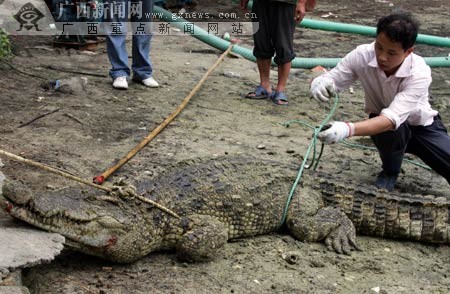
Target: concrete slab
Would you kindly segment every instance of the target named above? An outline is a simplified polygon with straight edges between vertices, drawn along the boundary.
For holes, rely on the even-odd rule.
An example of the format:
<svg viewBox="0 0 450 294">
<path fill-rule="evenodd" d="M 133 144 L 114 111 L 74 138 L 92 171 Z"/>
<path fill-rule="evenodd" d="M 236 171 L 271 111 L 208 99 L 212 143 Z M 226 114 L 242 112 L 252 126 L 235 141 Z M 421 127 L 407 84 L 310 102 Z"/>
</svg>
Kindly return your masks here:
<svg viewBox="0 0 450 294">
<path fill-rule="evenodd" d="M 4 212 L 0 212 L 0 282 L 13 270 L 29 267 L 39 264 L 49 262 L 62 251 L 65 239 L 62 235 L 42 231 L 26 224 L 15 220 Z M 3 175 L 0 171 L 0 194 L 2 183 Z"/>
<path fill-rule="evenodd" d="M 41 231 L 9 219 L 4 218 L 0 220 L 0 274 L 5 276 L 12 270 L 29 267 L 39 264 L 49 262 L 55 258 L 62 251 L 65 239 L 62 235 Z M 2 278 L 0 275 L 0 282 Z"/>
</svg>

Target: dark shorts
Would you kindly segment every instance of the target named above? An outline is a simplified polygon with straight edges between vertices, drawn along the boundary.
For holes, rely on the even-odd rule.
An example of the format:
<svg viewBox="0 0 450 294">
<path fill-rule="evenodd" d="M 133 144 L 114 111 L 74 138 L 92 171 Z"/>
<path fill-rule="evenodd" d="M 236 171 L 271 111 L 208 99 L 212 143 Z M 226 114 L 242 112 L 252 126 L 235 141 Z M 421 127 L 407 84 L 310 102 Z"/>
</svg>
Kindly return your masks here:
<svg viewBox="0 0 450 294">
<path fill-rule="evenodd" d="M 256 58 L 267 59 L 271 58 L 275 56 L 274 60 L 276 64 L 284 64 L 292 61 L 295 57 L 293 45 L 293 41 L 296 24 L 294 19 L 295 15 L 295 5 L 276 1 L 260 0 L 255 0 L 251 11 L 256 14 L 257 18 L 253 20 L 254 24 L 259 23 L 258 31 L 254 35 L 254 48 L 253 53 Z"/>
</svg>

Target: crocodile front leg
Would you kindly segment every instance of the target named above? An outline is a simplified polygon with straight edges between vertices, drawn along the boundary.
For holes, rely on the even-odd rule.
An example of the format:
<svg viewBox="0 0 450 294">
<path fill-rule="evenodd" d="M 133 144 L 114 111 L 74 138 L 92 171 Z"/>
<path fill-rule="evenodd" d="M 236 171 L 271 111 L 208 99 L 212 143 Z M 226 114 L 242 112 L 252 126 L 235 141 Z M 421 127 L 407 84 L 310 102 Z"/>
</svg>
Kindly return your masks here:
<svg viewBox="0 0 450 294">
<path fill-rule="evenodd" d="M 328 249 L 341 253 L 350 254 L 352 249 L 361 250 L 356 242 L 356 231 L 354 226 L 350 219 L 339 208 L 325 207 L 320 192 L 308 187 L 303 187 L 298 189 L 298 193 L 294 198 L 289 208 L 286 223 L 293 236 L 298 239 L 304 241 L 315 242 L 324 241 Z"/>
<path fill-rule="evenodd" d="M 202 261 L 210 259 L 216 255 L 218 250 L 219 250 L 226 244 L 228 237 L 227 228 L 225 224 L 217 219 L 217 218 L 205 215 L 195 215 L 190 217 L 191 222 L 191 229 L 184 233 L 177 242 L 176 249 L 177 255 L 179 259 L 192 262 L 195 261 Z"/>
</svg>

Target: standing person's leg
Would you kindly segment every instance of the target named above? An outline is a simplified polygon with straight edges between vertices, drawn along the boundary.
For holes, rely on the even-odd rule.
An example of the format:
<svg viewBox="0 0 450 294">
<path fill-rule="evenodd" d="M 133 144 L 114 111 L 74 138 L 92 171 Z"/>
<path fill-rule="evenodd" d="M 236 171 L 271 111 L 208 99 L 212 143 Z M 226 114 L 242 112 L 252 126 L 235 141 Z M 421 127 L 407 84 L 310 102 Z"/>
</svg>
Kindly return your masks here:
<svg viewBox="0 0 450 294">
<path fill-rule="evenodd" d="M 291 67 L 291 62 L 285 62 L 287 63 L 279 64 L 278 67 L 278 80 L 276 90 L 278 92 L 285 92 L 285 90 Z"/>
<path fill-rule="evenodd" d="M 274 61 L 278 66 L 278 81 L 275 94 L 273 98 L 274 103 L 282 105 L 288 104 L 287 97 L 285 93 L 286 85 L 288 80 L 291 67 L 291 62 L 295 57 L 294 46 L 293 41 L 296 23 L 295 22 L 295 5 L 288 4 L 281 2 L 275 2 L 271 15 L 271 23 L 273 24 L 272 35 L 273 43 L 275 48 L 276 54 Z"/>
<path fill-rule="evenodd" d="M 133 80 L 137 81 L 141 81 L 148 78 L 152 77 L 153 70 L 150 59 L 151 35 L 133 35 L 132 40 L 132 51 L 133 55 L 132 60 Z"/>
<path fill-rule="evenodd" d="M 124 76 L 128 78 L 130 75 L 130 70 L 128 66 L 128 55 L 126 47 L 126 35 L 124 34 L 122 35 L 107 35 L 107 49 L 108 57 L 110 61 L 112 67 L 109 73 L 112 79 L 116 79 L 118 77 L 122 77 Z"/>
<path fill-rule="evenodd" d="M 271 58 L 268 59 L 264 58 L 257 58 L 257 61 L 256 61 L 259 73 L 260 81 L 260 85 L 266 90 L 270 97 L 271 91 L 270 74 L 271 62 Z"/>
<path fill-rule="evenodd" d="M 371 138 L 378 150 L 382 163 L 382 170 L 377 177 L 375 184 L 379 189 L 383 188 L 391 192 L 394 189 L 401 166 L 406 149 L 411 137 L 411 131 L 409 125 L 405 122 L 396 130 L 387 131 L 376 135 L 371 136 Z M 373 117 L 377 115 L 372 115 L 369 117 Z"/>
<path fill-rule="evenodd" d="M 115 28 L 110 25 L 104 27 L 107 38 L 106 37 L 107 49 L 107 53 L 111 64 L 110 75 L 113 80 L 113 87 L 119 89 L 127 89 L 128 85 L 127 80 L 130 75 L 130 69 L 128 65 L 128 55 L 126 45 L 127 23 L 127 17 L 123 18 L 116 14 L 111 15 L 111 12 L 108 12 L 106 22 L 109 24 L 118 24 Z M 118 2 L 109 1 L 104 3 L 108 6 L 110 10 L 113 5 L 123 5 L 126 10 L 127 5 L 127 1 L 116 1 Z"/>
<path fill-rule="evenodd" d="M 146 86 L 151 87 L 158 87 L 159 85 L 152 76 L 153 70 L 150 56 L 150 52 L 152 35 L 152 14 L 155 1 L 154 0 L 142 1 L 142 12 L 139 14 L 131 16 L 133 30 L 132 45 L 132 62 L 133 80 L 140 82 Z"/>
<path fill-rule="evenodd" d="M 441 121 L 440 116 L 436 116 L 434 122 L 429 126 L 411 126 L 412 137 L 407 147 L 406 152 L 414 154 L 420 158 L 435 171 L 446 179 L 450 185 L 450 138 L 445 127 Z"/>
<path fill-rule="evenodd" d="M 270 37 L 270 27 L 271 25 L 268 18 L 268 14 L 270 9 L 270 1 L 254 1 L 251 12 L 256 14 L 257 18 L 252 20 L 253 21 L 254 35 L 254 47 L 253 54 L 256 58 L 260 79 L 260 84 L 254 91 L 247 94 L 246 98 L 255 99 L 265 99 L 270 97 L 272 93 L 270 81 L 270 74 L 271 60 L 274 54 L 273 46 Z"/>
</svg>

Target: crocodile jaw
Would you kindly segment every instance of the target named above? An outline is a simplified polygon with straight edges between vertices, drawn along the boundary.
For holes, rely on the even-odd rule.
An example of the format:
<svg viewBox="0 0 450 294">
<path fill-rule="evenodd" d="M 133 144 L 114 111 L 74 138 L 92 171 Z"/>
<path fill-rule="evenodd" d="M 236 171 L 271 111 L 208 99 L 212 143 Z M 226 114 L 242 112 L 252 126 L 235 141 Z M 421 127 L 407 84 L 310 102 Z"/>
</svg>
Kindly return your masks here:
<svg viewBox="0 0 450 294">
<path fill-rule="evenodd" d="M 100 209 L 96 206 L 90 205 L 90 201 L 84 201 L 80 199 L 71 199 L 61 192 L 57 195 L 34 195 L 27 189 L 22 189 L 24 185 L 16 182 L 7 182 L 3 187 L 3 200 L 0 196 L 0 206 L 12 216 L 39 228 L 63 235 L 66 239 L 66 245 L 78 251 L 108 259 L 115 262 L 124 263 L 136 260 L 146 255 L 159 246 L 160 238 L 153 238 L 151 228 L 145 225 L 145 220 L 136 211 L 124 210 L 120 220 L 113 212 L 108 209 Z M 80 206 L 70 206 L 72 202 Z"/>
<path fill-rule="evenodd" d="M 80 243 L 90 247 L 101 247 L 110 246 L 117 237 L 125 233 L 123 227 L 118 222 L 115 227 L 108 228 L 103 226 L 102 216 L 91 220 L 74 220 L 61 214 L 45 216 L 36 211 L 33 211 L 30 207 L 18 205 L 6 200 L 4 206 L 7 212 L 14 217 L 44 230 L 58 233 L 62 235 L 76 243 Z"/>
</svg>

